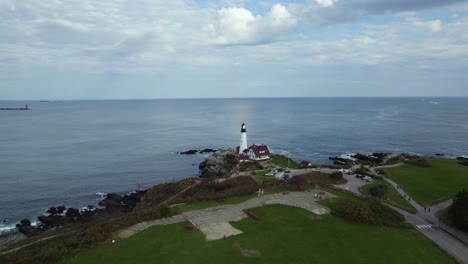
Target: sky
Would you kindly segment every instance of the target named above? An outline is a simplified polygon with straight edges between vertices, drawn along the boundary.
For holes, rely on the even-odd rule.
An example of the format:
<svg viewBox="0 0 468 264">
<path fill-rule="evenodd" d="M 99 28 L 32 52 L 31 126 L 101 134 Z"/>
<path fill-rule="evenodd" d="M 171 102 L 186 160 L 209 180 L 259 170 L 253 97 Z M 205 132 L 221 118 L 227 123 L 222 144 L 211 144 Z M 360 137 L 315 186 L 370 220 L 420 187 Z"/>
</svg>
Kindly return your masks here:
<svg viewBox="0 0 468 264">
<path fill-rule="evenodd" d="M 338 0 L 268 1 L 233 0 L 216 1 L 148 0 L 46 0 L 0 0 L 0 100 L 54 100 L 187 98 L 288 97 L 468 96 L 468 0 Z"/>
</svg>

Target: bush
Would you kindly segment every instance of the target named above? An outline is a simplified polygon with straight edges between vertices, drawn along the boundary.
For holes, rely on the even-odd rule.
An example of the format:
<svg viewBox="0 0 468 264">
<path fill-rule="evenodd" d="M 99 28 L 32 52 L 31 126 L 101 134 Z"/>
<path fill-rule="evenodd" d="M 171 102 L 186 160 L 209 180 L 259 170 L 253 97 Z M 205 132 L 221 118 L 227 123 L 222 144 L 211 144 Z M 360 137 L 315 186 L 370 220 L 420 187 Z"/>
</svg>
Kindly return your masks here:
<svg viewBox="0 0 468 264">
<path fill-rule="evenodd" d="M 466 231 L 468 231 L 468 192 L 464 189 L 458 193 L 454 199 L 454 200 L 453 204 L 449 207 L 448 214 L 451 221 L 455 226 L 461 230 Z"/>
<path fill-rule="evenodd" d="M 248 171 L 255 170 L 259 170 L 264 169 L 262 165 L 257 161 L 244 161 L 239 163 L 239 170 L 243 172 Z"/>
<path fill-rule="evenodd" d="M 306 176 L 302 175 L 298 175 L 293 177 L 288 181 L 289 184 L 294 185 L 296 186 L 298 190 L 301 189 L 301 186 L 306 185 L 308 182 L 308 178 Z"/>
<path fill-rule="evenodd" d="M 370 189 L 369 191 L 372 196 L 383 199 L 383 197 L 387 194 L 388 190 L 388 189 L 387 185 L 383 184 L 381 184 L 377 186 Z"/>
<path fill-rule="evenodd" d="M 189 189 L 183 193 L 178 197 L 176 201 L 177 203 L 198 201 L 207 200 L 223 200 L 235 196 L 248 195 L 253 193 L 257 190 L 259 186 L 257 182 L 250 177 L 243 176 L 245 177 L 237 177 L 226 180 L 222 182 L 218 182 L 211 180 L 204 180 L 199 184 Z"/>
<path fill-rule="evenodd" d="M 404 217 L 396 211 L 374 199 L 370 199 L 361 201 L 356 201 L 339 198 L 332 209 L 332 214 L 344 219 L 347 220 L 359 223 L 372 225 L 394 227 L 407 227 Z"/>
<path fill-rule="evenodd" d="M 468 166 L 468 160 L 463 160 L 465 161 L 458 162 L 459 164 L 464 166 Z"/>
<path fill-rule="evenodd" d="M 404 161 L 406 162 L 404 163 L 420 167 L 427 168 L 431 167 L 431 165 L 426 159 L 420 158 L 410 158 Z"/>
<path fill-rule="evenodd" d="M 357 174 L 369 175 L 370 174 L 370 170 L 366 167 L 362 166 L 356 169 L 355 170 L 354 172 Z"/>
<path fill-rule="evenodd" d="M 342 179 L 343 177 L 343 176 L 342 172 L 338 171 L 336 172 L 334 172 L 329 175 L 329 177 L 333 178 L 334 179 Z"/>
</svg>

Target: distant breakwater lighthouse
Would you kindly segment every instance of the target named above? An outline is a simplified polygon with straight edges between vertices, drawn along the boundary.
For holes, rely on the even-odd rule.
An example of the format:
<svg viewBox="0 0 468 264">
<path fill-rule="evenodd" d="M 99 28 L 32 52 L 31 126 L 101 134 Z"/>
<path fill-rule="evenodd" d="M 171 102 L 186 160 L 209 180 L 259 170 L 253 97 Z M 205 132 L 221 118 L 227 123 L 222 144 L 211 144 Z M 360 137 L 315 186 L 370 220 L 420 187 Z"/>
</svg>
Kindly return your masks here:
<svg viewBox="0 0 468 264">
<path fill-rule="evenodd" d="M 245 123 L 242 123 L 241 128 L 241 135 L 239 151 L 239 155 L 240 155 L 248 148 L 247 141 L 247 136 Z"/>
</svg>

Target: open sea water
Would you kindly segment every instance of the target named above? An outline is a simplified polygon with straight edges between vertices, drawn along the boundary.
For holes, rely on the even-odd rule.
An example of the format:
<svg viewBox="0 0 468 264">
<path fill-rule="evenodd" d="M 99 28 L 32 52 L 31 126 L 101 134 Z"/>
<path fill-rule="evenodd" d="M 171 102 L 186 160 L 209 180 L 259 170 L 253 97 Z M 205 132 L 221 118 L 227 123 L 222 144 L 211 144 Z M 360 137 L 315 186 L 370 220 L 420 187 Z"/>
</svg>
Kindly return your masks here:
<svg viewBox="0 0 468 264">
<path fill-rule="evenodd" d="M 203 155 L 177 155 L 173 153 L 192 149 L 238 147 L 240 136 L 240 126 L 244 121 L 247 127 L 248 143 L 267 144 L 272 152 L 287 155 L 298 161 L 308 160 L 314 163 L 330 163 L 327 157 L 346 153 L 403 152 L 426 155 L 441 153 L 455 156 L 468 155 L 468 98 L 284 98 L 280 99 L 202 99 L 91 101 L 64 101 L 44 102 L 0 101 L 0 107 L 21 107 L 28 104 L 32 111 L 0 111 L 0 233 L 10 229 L 22 218 L 35 219 L 51 206 L 64 205 L 68 207 L 79 207 L 96 204 L 101 198 L 96 193 L 118 192 L 123 193 L 161 183 L 198 175 L 198 164 L 204 159 Z"/>
</svg>

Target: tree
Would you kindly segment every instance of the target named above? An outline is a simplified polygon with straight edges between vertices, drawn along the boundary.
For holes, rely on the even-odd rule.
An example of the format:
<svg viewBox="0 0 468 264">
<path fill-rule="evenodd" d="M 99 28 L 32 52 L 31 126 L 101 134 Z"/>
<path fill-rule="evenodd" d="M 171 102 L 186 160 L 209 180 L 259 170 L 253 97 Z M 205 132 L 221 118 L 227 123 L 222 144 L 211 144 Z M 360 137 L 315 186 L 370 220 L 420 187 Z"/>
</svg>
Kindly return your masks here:
<svg viewBox="0 0 468 264">
<path fill-rule="evenodd" d="M 452 222 L 455 226 L 461 230 L 466 231 L 468 231 L 468 192 L 464 189 L 458 193 L 454 199 L 453 204 L 450 206 L 448 211 L 449 217 Z"/>
</svg>

